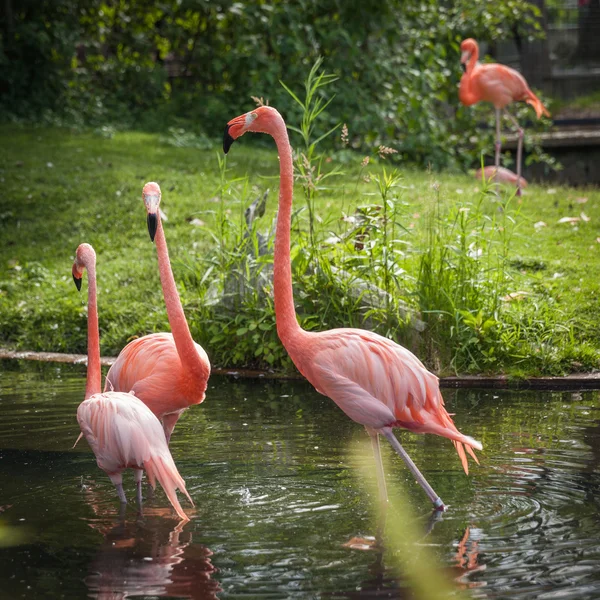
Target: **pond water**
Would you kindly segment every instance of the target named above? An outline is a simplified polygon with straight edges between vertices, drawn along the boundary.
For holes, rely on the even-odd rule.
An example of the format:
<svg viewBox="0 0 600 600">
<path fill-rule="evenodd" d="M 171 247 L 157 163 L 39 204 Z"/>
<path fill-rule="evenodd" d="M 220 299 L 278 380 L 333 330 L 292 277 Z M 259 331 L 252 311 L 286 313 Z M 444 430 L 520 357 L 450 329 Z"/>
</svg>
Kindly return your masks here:
<svg viewBox="0 0 600 600">
<path fill-rule="evenodd" d="M 85 367 L 0 361 L 0 598 L 335 598 L 416 598 L 388 549 L 362 551 L 346 545 L 351 538 L 374 535 L 378 526 L 372 511 L 373 496 L 360 474 L 361 461 L 372 469 L 372 456 L 352 453 L 356 447 L 370 450 L 365 432 L 304 382 L 270 382 L 212 377 L 205 403 L 186 412 L 175 430 L 170 447 L 196 505 L 189 523 L 180 525 L 161 489 L 147 502 L 141 517 L 133 500 L 121 516 L 115 492 L 107 476 L 99 470 L 85 440 L 72 450 L 78 430 L 75 414 L 84 392 Z M 404 488 L 422 534 L 415 555 L 426 545 L 454 590 L 472 598 L 600 599 L 600 396 L 597 392 L 567 393 L 445 390 L 446 403 L 460 429 L 484 443 L 480 464 L 466 477 L 449 440 L 396 431 L 405 447 L 450 509 L 434 521 L 426 497 L 388 446 L 383 446 L 389 486 Z M 125 493 L 134 499 L 132 473 L 125 473 Z"/>
</svg>

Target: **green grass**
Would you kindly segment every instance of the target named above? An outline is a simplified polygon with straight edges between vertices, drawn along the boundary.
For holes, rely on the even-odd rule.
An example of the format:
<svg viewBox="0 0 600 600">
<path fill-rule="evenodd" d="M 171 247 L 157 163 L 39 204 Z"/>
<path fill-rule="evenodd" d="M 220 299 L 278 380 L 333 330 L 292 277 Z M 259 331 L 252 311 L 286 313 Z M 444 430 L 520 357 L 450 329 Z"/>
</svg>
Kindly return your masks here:
<svg viewBox="0 0 600 600">
<path fill-rule="evenodd" d="M 600 279 L 600 190 L 529 186 L 521 201 L 481 193 L 482 183 L 468 176 L 398 169 L 403 179 L 390 191 L 386 237 L 382 244 L 381 198 L 373 178 L 384 174 L 373 159 L 365 171 L 360 168 L 361 157 L 345 151 L 335 155 L 329 165 L 346 173 L 329 179 L 313 197 L 318 243 L 308 242 L 307 211 L 301 211 L 293 226 L 296 296 L 305 328 L 368 324 L 408 345 L 436 371 L 504 372 L 521 375 L 589 370 L 598 367 L 600 318 L 597 290 Z M 168 329 L 157 269 L 155 250 L 148 237 L 140 189 L 147 180 L 159 181 L 164 195 L 161 206 L 169 218 L 164 224 L 176 278 L 195 339 L 205 347 L 214 365 L 290 367 L 276 338 L 270 296 L 251 286 L 243 299 L 227 310 L 213 301 L 231 269 L 250 268 L 238 246 L 243 235 L 243 208 L 266 188 L 272 188 L 266 216 L 257 223 L 260 231 L 268 230 L 276 205 L 278 164 L 274 147 L 253 145 L 248 135 L 231 149 L 225 173 L 219 171 L 220 148 L 175 147 L 156 135 L 117 132 L 113 137 L 58 129 L 1 127 L 0 156 L 0 230 L 0 344 L 29 350 L 85 352 L 85 296 L 76 292 L 70 272 L 75 249 L 80 242 L 91 242 L 98 254 L 99 304 L 103 354 L 115 354 L 133 337 Z M 357 280 L 343 281 L 330 264 L 383 286 L 384 277 L 394 300 L 380 310 L 365 311 L 348 293 Z M 356 206 L 366 206 L 368 251 L 354 249 L 356 227 L 341 216 L 354 216 Z M 428 326 L 420 335 L 399 318 L 399 299 L 416 311 Z M 573 225 L 557 221 L 583 213 L 589 218 Z M 520 300 L 501 301 L 509 292 L 527 292 Z M 295 208 L 303 208 L 304 197 L 298 185 Z M 361 177 L 370 172 L 369 184 Z M 482 258 L 473 258 L 481 247 Z"/>
</svg>

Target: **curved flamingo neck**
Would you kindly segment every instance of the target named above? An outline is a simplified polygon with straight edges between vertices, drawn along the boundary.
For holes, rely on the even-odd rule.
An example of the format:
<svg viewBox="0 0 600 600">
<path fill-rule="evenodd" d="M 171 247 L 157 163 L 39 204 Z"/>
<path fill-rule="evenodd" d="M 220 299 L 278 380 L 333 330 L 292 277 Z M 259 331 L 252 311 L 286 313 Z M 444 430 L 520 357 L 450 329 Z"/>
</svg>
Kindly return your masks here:
<svg viewBox="0 0 600 600">
<path fill-rule="evenodd" d="M 86 399 L 93 395 L 101 392 L 101 375 L 100 352 L 99 330 L 97 300 L 96 269 L 95 259 L 86 257 L 85 266 L 88 272 L 88 347 L 87 351 L 88 355 L 86 388 L 85 393 Z"/>
<path fill-rule="evenodd" d="M 169 258 L 168 250 L 160 216 L 160 212 L 157 212 L 157 230 L 155 238 L 161 284 L 169 322 L 177 352 L 183 366 L 197 376 L 208 380 L 209 373 L 204 362 L 200 358 L 196 349 L 181 303 L 174 278 Z"/>
<path fill-rule="evenodd" d="M 473 51 L 467 65 L 467 70 L 466 72 L 470 74 L 472 72 L 476 65 L 478 61 L 479 57 L 479 49 L 477 44 L 475 44 Z"/>
<path fill-rule="evenodd" d="M 286 127 L 283 120 L 280 116 L 272 122 L 273 126 L 268 132 L 274 138 L 278 151 L 280 163 L 280 181 L 279 204 L 274 252 L 274 272 L 273 276 L 274 292 L 274 301 L 278 336 L 289 353 L 289 344 L 303 331 L 298 323 L 294 306 L 291 269 L 290 248 L 291 213 L 293 197 L 293 169 L 292 150 L 290 145 Z"/>
<path fill-rule="evenodd" d="M 473 76 L 475 68 L 478 62 L 479 54 L 479 50 L 477 45 L 475 45 L 466 67 L 466 71 L 461 78 L 459 90 L 459 98 L 462 103 L 467 106 L 474 104 L 480 100 L 480 98 L 477 93 L 473 90 Z"/>
</svg>

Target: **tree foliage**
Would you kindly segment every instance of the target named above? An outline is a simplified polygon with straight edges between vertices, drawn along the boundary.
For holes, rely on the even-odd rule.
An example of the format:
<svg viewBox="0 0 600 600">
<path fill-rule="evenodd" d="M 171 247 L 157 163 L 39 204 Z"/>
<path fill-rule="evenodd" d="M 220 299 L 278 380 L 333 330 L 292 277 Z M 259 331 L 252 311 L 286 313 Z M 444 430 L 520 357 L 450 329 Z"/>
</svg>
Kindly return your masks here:
<svg viewBox="0 0 600 600">
<path fill-rule="evenodd" d="M 0 102 L 5 111 L 22 118 L 52 113 L 70 122 L 85 124 L 114 123 L 154 129 L 187 124 L 213 135 L 215 122 L 222 123 L 251 105 L 250 96 L 264 97 L 286 114 L 292 124 L 299 110 L 279 83 L 281 79 L 292 88 L 303 80 L 319 55 L 328 71 L 337 74 L 336 95 L 322 127 L 330 127 L 341 121 L 349 122 L 352 145 L 394 143 L 405 159 L 442 166 L 457 162 L 474 126 L 473 110 L 459 110 L 456 89 L 460 75 L 458 45 L 466 35 L 490 42 L 513 35 L 535 35 L 537 9 L 523 0 L 509 0 L 499 3 L 492 0 L 381 0 L 375 4 L 354 0 L 249 0 L 242 2 L 219 0 L 7 0 L 2 4 L 0 59 Z"/>
</svg>

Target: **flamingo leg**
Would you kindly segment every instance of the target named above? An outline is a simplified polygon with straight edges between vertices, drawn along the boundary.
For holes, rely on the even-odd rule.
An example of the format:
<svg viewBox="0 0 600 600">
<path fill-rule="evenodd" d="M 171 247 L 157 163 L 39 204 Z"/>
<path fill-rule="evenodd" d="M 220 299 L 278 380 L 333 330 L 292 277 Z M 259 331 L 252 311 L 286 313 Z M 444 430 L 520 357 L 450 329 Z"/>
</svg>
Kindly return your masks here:
<svg viewBox="0 0 600 600">
<path fill-rule="evenodd" d="M 517 196 L 521 196 L 521 174 L 522 156 L 522 152 L 524 133 L 524 129 L 520 127 L 518 122 L 505 108 L 505 112 L 516 128 L 518 133 L 517 163 Z"/>
<path fill-rule="evenodd" d="M 501 110 L 496 107 L 495 113 L 496 111 L 496 130 L 495 153 L 495 164 L 496 170 L 500 165 L 501 138 Z"/>
<path fill-rule="evenodd" d="M 124 492 L 122 483 L 118 483 L 116 484 L 115 485 L 116 489 L 119 499 L 122 504 L 126 504 L 127 500 Z"/>
<path fill-rule="evenodd" d="M 117 473 L 113 474 L 109 474 L 109 477 L 115 486 L 119 499 L 121 503 L 126 504 L 127 500 L 123 488 L 122 481 L 122 477 L 121 473 Z"/>
<path fill-rule="evenodd" d="M 134 470 L 136 486 L 136 494 L 137 502 L 138 506 L 141 510 L 143 502 L 142 493 L 142 480 L 143 470 L 139 469 Z"/>
<path fill-rule="evenodd" d="M 380 500 L 382 508 L 385 510 L 388 500 L 385 478 L 381 456 L 379 439 L 379 435 L 376 430 L 366 427 L 366 429 L 370 437 L 372 445 L 376 466 L 377 481 L 378 485 Z"/>
<path fill-rule="evenodd" d="M 418 469 L 408 454 L 401 445 L 393 433 L 392 429 L 389 427 L 384 427 L 379 430 L 388 440 L 394 449 L 404 461 L 419 484 L 433 503 L 435 510 L 444 511 L 445 507 L 443 502 Z"/>
</svg>

